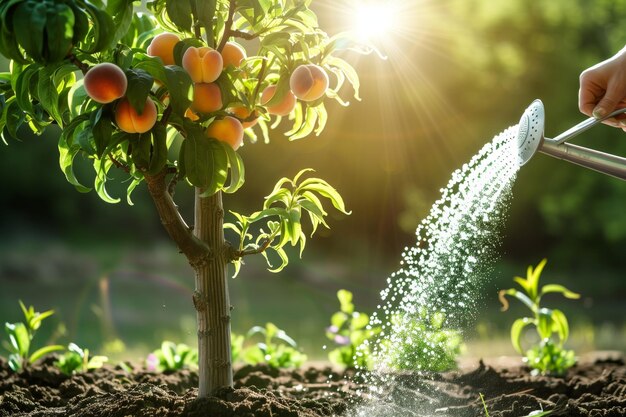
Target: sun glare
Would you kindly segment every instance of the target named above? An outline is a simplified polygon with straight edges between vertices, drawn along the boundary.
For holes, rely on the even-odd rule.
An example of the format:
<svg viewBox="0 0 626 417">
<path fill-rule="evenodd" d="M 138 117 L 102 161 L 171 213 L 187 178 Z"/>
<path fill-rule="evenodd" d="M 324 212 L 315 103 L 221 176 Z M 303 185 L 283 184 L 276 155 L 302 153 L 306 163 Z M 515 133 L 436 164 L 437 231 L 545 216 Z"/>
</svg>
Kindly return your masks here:
<svg viewBox="0 0 626 417">
<path fill-rule="evenodd" d="M 393 4 L 389 2 L 372 2 L 368 3 L 359 4 L 356 9 L 354 25 L 354 30 L 358 36 L 367 39 L 374 39 L 385 35 L 389 33 L 393 26 L 394 20 L 394 13 Z"/>
</svg>

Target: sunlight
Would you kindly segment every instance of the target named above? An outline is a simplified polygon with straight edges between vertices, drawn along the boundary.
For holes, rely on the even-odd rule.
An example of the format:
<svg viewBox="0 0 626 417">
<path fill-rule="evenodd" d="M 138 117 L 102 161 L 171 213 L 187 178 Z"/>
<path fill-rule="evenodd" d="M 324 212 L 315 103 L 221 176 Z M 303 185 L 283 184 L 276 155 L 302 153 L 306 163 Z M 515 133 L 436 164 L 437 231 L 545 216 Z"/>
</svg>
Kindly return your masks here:
<svg viewBox="0 0 626 417">
<path fill-rule="evenodd" d="M 374 3 L 357 4 L 354 23 L 354 30 L 359 38 L 368 39 L 378 38 L 389 34 L 393 26 L 394 21 L 396 17 L 394 11 L 393 3 L 387 2 L 378 2 Z"/>
</svg>

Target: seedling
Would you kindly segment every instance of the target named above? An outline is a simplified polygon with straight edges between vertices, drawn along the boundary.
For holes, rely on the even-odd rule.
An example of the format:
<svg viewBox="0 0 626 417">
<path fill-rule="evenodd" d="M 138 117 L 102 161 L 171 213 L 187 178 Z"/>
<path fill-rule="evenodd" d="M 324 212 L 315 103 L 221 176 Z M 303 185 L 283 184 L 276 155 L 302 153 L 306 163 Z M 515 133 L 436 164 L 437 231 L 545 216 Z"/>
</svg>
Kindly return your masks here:
<svg viewBox="0 0 626 417">
<path fill-rule="evenodd" d="M 153 370 L 161 372 L 166 371 L 173 371 L 186 368 L 197 369 L 198 365 L 198 353 L 196 349 L 192 349 L 187 345 L 182 343 L 178 344 L 170 341 L 163 341 L 160 348 L 151 353 L 147 359 L 147 366 L 149 370 Z"/>
<path fill-rule="evenodd" d="M 32 341 L 43 320 L 55 313 L 52 309 L 44 312 L 36 312 L 33 306 L 26 308 L 20 299 L 19 304 L 24 315 L 24 321 L 15 323 L 5 323 L 5 329 L 9 338 L 9 343 L 5 343 L 5 346 L 10 353 L 8 359 L 9 367 L 16 372 L 26 367 L 48 353 L 55 351 L 63 350 L 65 346 L 57 345 L 49 345 L 38 349 L 31 354 Z"/>
<path fill-rule="evenodd" d="M 257 326 L 252 327 L 247 333 L 246 340 L 254 339 L 259 334 L 264 340 L 244 348 L 242 354 L 243 359 L 246 363 L 253 364 L 265 363 L 274 368 L 280 368 L 299 367 L 308 357 L 300 351 L 295 341 L 287 335 L 285 331 L 280 329 L 272 323 L 267 323 L 265 327 Z"/>
<path fill-rule="evenodd" d="M 540 303 L 543 296 L 549 293 L 559 293 L 569 299 L 579 299 L 580 295 L 569 290 L 562 285 L 554 284 L 543 285 L 539 290 L 539 280 L 547 260 L 543 259 L 535 268 L 528 266 L 526 278 L 515 277 L 514 281 L 522 287 L 523 291 L 512 288 L 499 291 L 499 298 L 503 306 L 501 311 L 507 311 L 509 304 L 505 295 L 514 296 L 530 309 L 532 316 L 516 319 L 511 328 L 511 339 L 514 349 L 524 356 L 525 361 L 534 373 L 559 375 L 563 375 L 576 362 L 573 350 L 567 350 L 562 347 L 569 335 L 569 326 L 567 318 L 561 310 L 542 307 Z M 535 326 L 540 342 L 524 352 L 521 342 L 522 332 L 529 325 Z"/>
<path fill-rule="evenodd" d="M 356 367 L 362 369 L 371 369 L 373 364 L 372 361 L 370 343 L 376 335 L 380 333 L 381 328 L 377 326 L 373 327 L 369 324 L 370 319 L 368 315 L 364 313 L 356 311 L 353 302 L 352 304 L 353 295 L 350 291 L 344 289 L 337 291 L 337 297 L 340 304 L 340 310 L 332 315 L 331 320 L 331 325 L 326 330 L 326 335 L 337 347 L 329 351 L 328 357 L 331 362 L 348 367 Z"/>
<path fill-rule="evenodd" d="M 195 286 L 193 300 L 198 322 L 199 396 L 204 398 L 215 389 L 233 385 L 230 330 L 231 306 L 227 285 L 229 263 L 238 270 L 244 257 L 275 250 L 281 263 L 270 268 L 278 271 L 288 262 L 287 244 L 303 249 L 306 238 L 301 217 L 310 216 L 313 232 L 318 224 L 326 225 L 322 201 L 326 199 L 340 212 L 346 212 L 341 195 L 325 181 L 311 177 L 280 180 L 260 211 L 247 216 L 234 214 L 239 243 L 225 241 L 222 193 L 235 193 L 244 184 L 244 161 L 237 151 L 241 145 L 254 147 L 270 141 L 271 131 L 288 119 L 291 124 L 284 134 L 292 141 L 323 132 L 328 116 L 326 106 L 331 100 L 347 106 L 344 84 L 350 84 L 358 101 L 359 79 L 353 67 L 338 55 L 348 49 L 365 55 L 376 51 L 367 41 L 347 32 L 329 36 L 319 26 L 316 14 L 309 8 L 311 1 L 247 0 L 196 1 L 190 0 L 150 0 L 144 5 L 153 15 L 135 11 L 140 2 L 129 0 L 54 1 L 14 0 L 0 2 L 0 53 L 12 60 L 9 73 L 0 74 L 0 139 L 6 144 L 26 127 L 41 135 L 50 124 L 59 126 L 59 165 L 68 182 L 84 193 L 91 190 L 76 173 L 74 165 L 93 164 L 93 187 L 103 201 L 116 204 L 121 198 L 109 194 L 106 183 L 115 179 L 127 184 L 126 200 L 132 205 L 131 193 L 144 182 L 164 227 L 194 270 Z M 177 184 L 192 186 L 196 194 L 192 228 L 184 218 L 173 198 Z M 262 230 L 250 230 L 247 225 L 263 220 Z M 27 340 L 25 330 L 12 329 L 18 335 Z M 22 356 L 24 345 L 14 345 Z M 245 41 L 248 51 L 236 41 Z"/>
<path fill-rule="evenodd" d="M 90 357 L 88 349 L 83 349 L 74 343 L 70 343 L 65 353 L 59 356 L 59 359 L 54 363 L 64 374 L 70 375 L 79 372 L 85 372 L 89 370 L 101 368 L 108 359 L 106 356 L 100 356 L 98 355 Z"/>
<path fill-rule="evenodd" d="M 464 347 L 460 331 L 445 326 L 445 315 L 441 312 L 428 312 L 424 309 L 420 309 L 416 314 L 393 315 L 390 320 L 394 330 L 394 340 L 384 340 L 388 356 L 389 366 L 395 369 L 441 372 L 456 368 L 456 360 L 462 351 Z"/>
</svg>

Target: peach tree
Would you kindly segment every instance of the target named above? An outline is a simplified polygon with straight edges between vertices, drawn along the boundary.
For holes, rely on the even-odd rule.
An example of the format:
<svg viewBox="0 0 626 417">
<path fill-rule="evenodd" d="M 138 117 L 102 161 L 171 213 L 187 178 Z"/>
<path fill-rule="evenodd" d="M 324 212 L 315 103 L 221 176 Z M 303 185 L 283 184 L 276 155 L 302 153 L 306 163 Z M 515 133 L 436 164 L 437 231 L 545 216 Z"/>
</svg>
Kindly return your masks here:
<svg viewBox="0 0 626 417">
<path fill-rule="evenodd" d="M 224 223 L 223 193 L 234 193 L 244 184 L 244 163 L 237 150 L 243 144 L 256 147 L 259 138 L 268 143 L 271 130 L 287 118 L 291 124 L 285 134 L 291 141 L 322 132 L 328 118 L 324 103 L 331 99 L 347 106 L 339 93 L 344 83 L 350 84 L 358 100 L 359 81 L 355 70 L 335 52 L 348 49 L 365 54 L 373 50 L 344 32 L 331 37 L 320 29 L 309 0 L 153 0 L 146 3 L 150 13 L 137 12 L 132 0 L 0 0 L 0 53 L 11 59 L 10 72 L 0 74 L 0 129 L 5 145 L 28 129 L 39 135 L 51 125 L 58 126 L 59 165 L 68 182 L 82 193 L 94 189 L 106 203 L 120 202 L 106 190 L 114 169 L 126 180 L 128 204 L 134 189 L 144 182 L 166 230 L 195 271 L 193 302 L 196 310 L 199 360 L 199 396 L 206 396 L 215 388 L 232 385 L 230 342 L 231 307 L 227 286 L 228 264 L 233 264 L 237 273 L 245 256 L 262 253 L 272 271 L 280 270 L 289 261 L 286 245 L 305 247 L 303 216 L 308 217 L 312 235 L 320 224 L 327 227 L 322 201 L 327 200 L 339 211 L 346 212 L 342 199 L 334 188 L 305 169 L 294 178 L 281 178 L 258 211 L 248 214 L 232 213 L 233 223 Z M 193 227 L 187 224 L 173 199 L 176 185 L 185 183 L 195 189 Z M 87 163 L 93 167 L 93 188 L 85 186 L 85 179 L 76 175 L 74 166 Z M 238 242 L 226 242 L 224 229 L 233 229 Z M 270 259 L 281 262 L 273 267 Z"/>
</svg>

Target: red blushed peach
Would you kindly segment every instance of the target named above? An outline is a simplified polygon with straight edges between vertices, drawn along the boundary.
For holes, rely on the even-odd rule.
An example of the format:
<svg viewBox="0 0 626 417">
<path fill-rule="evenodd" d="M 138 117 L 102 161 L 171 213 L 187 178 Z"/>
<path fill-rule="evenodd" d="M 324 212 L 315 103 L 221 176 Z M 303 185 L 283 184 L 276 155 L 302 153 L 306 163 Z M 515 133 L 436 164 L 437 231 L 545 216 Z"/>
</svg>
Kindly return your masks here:
<svg viewBox="0 0 626 417">
<path fill-rule="evenodd" d="M 215 81 L 219 76 L 223 69 L 223 62 L 222 55 L 215 50 L 209 47 L 189 47 L 184 53 L 182 61 L 183 68 L 187 71 L 194 83 L 209 83 Z"/>
<path fill-rule="evenodd" d="M 175 65 L 174 52 L 174 46 L 180 41 L 179 37 L 171 33 L 161 33 L 153 38 L 147 49 L 147 54 L 150 56 L 157 57 L 161 59 L 164 65 Z"/>
<path fill-rule="evenodd" d="M 327 74 L 322 67 L 312 64 L 307 65 L 300 65 L 294 70 L 290 78 L 290 88 L 294 95 L 299 99 L 305 101 L 313 101 L 318 99 L 324 95 L 329 85 L 329 79 Z"/>
<path fill-rule="evenodd" d="M 229 144 L 236 151 L 243 143 L 244 128 L 238 119 L 230 116 L 225 116 L 223 119 L 215 120 L 209 125 L 206 131 L 207 136 Z"/>
<path fill-rule="evenodd" d="M 214 83 L 196 83 L 194 86 L 193 95 L 193 99 L 191 107 L 195 111 L 202 113 L 210 113 L 221 109 L 223 105 L 222 100 L 221 91 L 218 85 Z"/>
<path fill-rule="evenodd" d="M 258 120 L 258 113 L 254 110 L 254 115 L 255 117 L 251 120 L 245 121 L 250 118 L 252 112 L 244 106 L 239 106 L 237 107 L 233 107 L 226 110 L 229 113 L 233 114 L 236 118 L 240 120 L 244 129 L 251 127 L 257 124 Z"/>
<path fill-rule="evenodd" d="M 296 103 L 296 98 L 291 91 L 287 91 L 285 95 L 281 101 L 271 106 L 266 106 L 268 113 L 279 116 L 285 116 L 289 114 L 295 107 Z M 270 85 L 264 89 L 261 95 L 261 105 L 264 105 L 270 101 L 274 95 L 276 90 L 276 85 Z"/>
<path fill-rule="evenodd" d="M 87 94 L 96 102 L 104 104 L 109 103 L 124 96 L 126 91 L 128 82 L 126 76 L 120 67 L 111 63 L 100 63 L 88 70 L 84 77 L 84 87 Z"/>
<path fill-rule="evenodd" d="M 143 110 L 140 115 L 131 105 L 129 101 L 125 98 L 119 102 L 115 111 L 115 120 L 120 130 L 129 133 L 144 133 L 150 130 L 156 122 L 157 118 L 157 109 L 155 103 L 148 97 Z"/>
<path fill-rule="evenodd" d="M 229 67 L 227 66 L 232 65 L 235 67 L 240 67 L 241 63 L 246 57 L 246 53 L 243 47 L 238 44 L 234 42 L 227 42 L 221 52 L 223 60 L 223 64 L 224 68 Z"/>
</svg>

